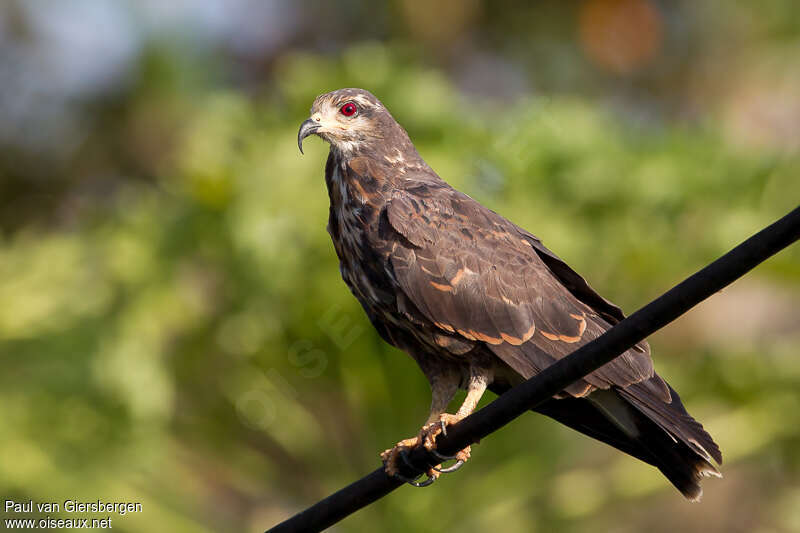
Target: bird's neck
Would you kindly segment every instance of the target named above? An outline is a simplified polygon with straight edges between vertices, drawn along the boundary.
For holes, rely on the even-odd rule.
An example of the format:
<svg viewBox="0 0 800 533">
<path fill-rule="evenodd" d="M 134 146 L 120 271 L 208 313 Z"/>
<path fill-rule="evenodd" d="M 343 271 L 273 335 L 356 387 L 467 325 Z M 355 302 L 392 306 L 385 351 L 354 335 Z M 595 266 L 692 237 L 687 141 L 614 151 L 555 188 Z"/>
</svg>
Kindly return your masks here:
<svg viewBox="0 0 800 533">
<path fill-rule="evenodd" d="M 332 208 L 351 209 L 360 205 L 370 204 L 377 206 L 387 201 L 394 183 L 391 175 L 385 166 L 380 164 L 374 159 L 361 155 L 354 157 L 344 157 L 332 148 L 326 167 L 326 181 Z"/>
</svg>

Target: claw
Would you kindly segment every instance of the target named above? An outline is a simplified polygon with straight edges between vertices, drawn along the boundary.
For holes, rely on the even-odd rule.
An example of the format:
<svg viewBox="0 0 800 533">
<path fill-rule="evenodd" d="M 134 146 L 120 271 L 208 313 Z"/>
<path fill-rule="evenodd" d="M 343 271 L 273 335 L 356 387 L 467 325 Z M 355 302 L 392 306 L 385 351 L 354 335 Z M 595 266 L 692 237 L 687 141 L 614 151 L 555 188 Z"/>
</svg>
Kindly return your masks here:
<svg viewBox="0 0 800 533">
<path fill-rule="evenodd" d="M 395 477 L 406 483 L 418 488 L 426 487 L 434 483 L 437 478 L 430 476 L 422 482 L 419 482 L 414 479 L 407 478 L 396 472 L 393 477 Z"/>
<path fill-rule="evenodd" d="M 460 459 L 455 463 L 449 467 L 443 468 L 431 467 L 435 470 L 440 473 L 450 473 L 454 472 L 458 470 L 465 464 L 463 460 Z"/>
<path fill-rule="evenodd" d="M 439 461 L 444 462 L 455 459 L 458 461 L 449 467 L 443 468 L 438 467 L 434 466 L 433 469 L 440 473 L 451 473 L 456 471 L 464 465 L 465 461 L 464 459 L 459 458 L 459 454 L 453 455 L 446 455 L 442 454 L 436 450 L 434 449 L 428 451 Z"/>
</svg>

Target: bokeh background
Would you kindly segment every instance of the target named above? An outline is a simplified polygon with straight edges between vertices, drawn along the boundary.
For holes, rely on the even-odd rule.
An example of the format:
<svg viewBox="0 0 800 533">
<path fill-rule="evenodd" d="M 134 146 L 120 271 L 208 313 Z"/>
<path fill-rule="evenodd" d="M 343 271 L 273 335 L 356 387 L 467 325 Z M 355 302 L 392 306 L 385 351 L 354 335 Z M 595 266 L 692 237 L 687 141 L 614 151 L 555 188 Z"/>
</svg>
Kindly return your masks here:
<svg viewBox="0 0 800 533">
<path fill-rule="evenodd" d="M 416 431 L 428 412 L 429 386 L 410 358 L 381 342 L 341 280 L 325 228 L 328 201 L 322 174 L 327 146 L 311 138 L 301 158 L 295 135 L 315 95 L 345 86 L 365 87 L 380 97 L 409 132 L 423 156 L 443 178 L 538 235 L 607 297 L 631 312 L 798 204 L 800 189 L 800 19 L 793 0 L 755 2 L 624 0 L 546 1 L 417 0 L 328 2 L 277 0 L 70 0 L 4 0 L 0 5 L 0 495 L 3 499 L 139 501 L 145 511 L 114 519 L 116 531 L 261 531 L 377 467 L 379 451 Z M 404 488 L 337 525 L 335 531 L 674 532 L 800 532 L 800 247 L 794 246 L 651 338 L 657 367 L 716 438 L 725 454 L 724 480 L 708 480 L 703 504 L 690 506 L 655 470 L 538 415 L 525 416 L 475 447 L 469 465 L 426 490 Z"/>
</svg>

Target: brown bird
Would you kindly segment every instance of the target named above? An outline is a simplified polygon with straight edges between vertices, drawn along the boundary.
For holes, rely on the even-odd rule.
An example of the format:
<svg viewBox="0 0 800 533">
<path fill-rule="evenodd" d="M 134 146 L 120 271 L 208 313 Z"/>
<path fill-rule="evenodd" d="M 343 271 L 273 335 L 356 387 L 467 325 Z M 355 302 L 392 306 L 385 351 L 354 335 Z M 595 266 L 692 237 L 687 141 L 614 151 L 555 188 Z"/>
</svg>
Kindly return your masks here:
<svg viewBox="0 0 800 533">
<path fill-rule="evenodd" d="M 433 451 L 437 435 L 470 414 L 487 388 L 499 394 L 595 338 L 625 317 L 620 309 L 593 290 L 588 283 L 530 233 L 447 184 L 421 158 L 407 134 L 378 99 L 363 89 L 342 89 L 316 97 L 311 109 L 311 117 L 302 123 L 297 138 L 302 153 L 302 139 L 315 133 L 331 145 L 324 173 L 330 199 L 328 230 L 339 258 L 342 277 L 383 339 L 413 357 L 433 387 L 430 415 L 417 436 L 403 440 L 382 455 L 388 475 L 398 475 L 397 462 L 409 448 L 422 445 Z M 721 464 L 721 452 L 711 437 L 686 411 L 678 395 L 654 370 L 648 343 L 642 342 L 533 410 L 657 467 L 685 497 L 695 502 L 702 494 L 700 479 L 705 476 L 720 476 L 711 459 Z M 454 415 L 445 410 L 459 388 L 467 389 L 466 399 Z M 470 448 L 456 454 L 460 465 L 469 458 Z M 431 480 L 450 469 L 432 468 L 428 473 Z"/>
</svg>

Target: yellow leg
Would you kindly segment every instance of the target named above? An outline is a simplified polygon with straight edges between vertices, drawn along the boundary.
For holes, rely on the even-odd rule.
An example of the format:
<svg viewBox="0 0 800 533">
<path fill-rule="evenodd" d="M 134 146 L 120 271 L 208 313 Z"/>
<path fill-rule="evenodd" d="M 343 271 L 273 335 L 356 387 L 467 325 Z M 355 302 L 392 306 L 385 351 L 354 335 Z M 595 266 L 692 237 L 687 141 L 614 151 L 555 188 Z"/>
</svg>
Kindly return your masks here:
<svg viewBox="0 0 800 533">
<path fill-rule="evenodd" d="M 463 403 L 455 414 L 446 413 L 445 410 L 457 390 L 457 383 L 453 379 L 443 380 L 432 380 L 432 401 L 430 414 L 425 424 L 421 429 L 417 436 L 400 441 L 394 447 L 383 452 L 381 456 L 385 464 L 387 474 L 394 475 L 398 472 L 397 463 L 401 452 L 422 445 L 429 450 L 435 449 L 437 436 L 443 432 L 446 426 L 456 424 L 473 412 L 485 391 L 491 379 L 491 372 L 484 369 L 472 368 L 468 383 L 467 394 Z M 455 454 L 456 459 L 465 462 L 469 459 L 471 450 L 469 446 Z M 441 473 L 433 468 L 426 473 L 433 478 L 437 478 Z"/>
</svg>

